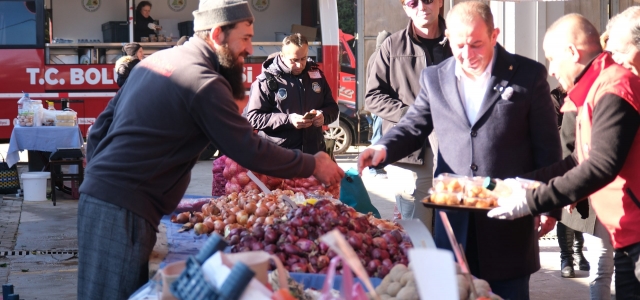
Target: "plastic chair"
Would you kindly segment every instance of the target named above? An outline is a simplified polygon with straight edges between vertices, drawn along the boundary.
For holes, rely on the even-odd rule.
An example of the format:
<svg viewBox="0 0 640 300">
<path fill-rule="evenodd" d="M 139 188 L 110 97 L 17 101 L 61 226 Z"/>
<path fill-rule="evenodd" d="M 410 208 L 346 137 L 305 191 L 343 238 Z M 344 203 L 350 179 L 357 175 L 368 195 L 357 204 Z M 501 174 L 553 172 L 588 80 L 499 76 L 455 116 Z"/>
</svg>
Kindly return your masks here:
<svg viewBox="0 0 640 300">
<path fill-rule="evenodd" d="M 56 206 L 56 191 L 55 187 L 57 182 L 63 183 L 65 181 L 70 181 L 74 182 L 77 181 L 77 185 L 72 185 L 75 193 L 77 193 L 77 189 L 83 181 L 84 177 L 84 169 L 83 160 L 84 156 L 80 148 L 58 148 L 57 151 L 52 153 L 49 159 L 49 168 L 51 175 L 51 196 L 54 206 Z M 77 174 L 69 173 L 63 173 L 61 167 L 61 166 L 77 166 L 78 170 Z"/>
</svg>

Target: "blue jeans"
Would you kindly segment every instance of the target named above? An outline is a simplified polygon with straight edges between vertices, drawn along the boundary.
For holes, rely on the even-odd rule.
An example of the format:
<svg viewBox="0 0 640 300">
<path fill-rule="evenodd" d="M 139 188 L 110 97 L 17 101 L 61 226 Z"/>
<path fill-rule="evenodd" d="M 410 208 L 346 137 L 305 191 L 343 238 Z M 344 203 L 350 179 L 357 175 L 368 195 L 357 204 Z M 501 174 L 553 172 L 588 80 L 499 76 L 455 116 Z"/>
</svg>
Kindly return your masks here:
<svg viewBox="0 0 640 300">
<path fill-rule="evenodd" d="M 613 250 L 610 240 L 609 233 L 599 220 L 596 220 L 596 222 L 593 235 L 587 234 L 584 235 L 585 241 L 584 246 L 588 248 L 589 253 L 593 252 L 597 254 L 598 260 L 597 267 L 592 266 L 590 272 L 589 280 L 591 300 L 607 300 L 611 299 L 611 283 L 614 271 Z"/>
<path fill-rule="evenodd" d="M 382 123 L 383 119 L 380 117 L 376 115 L 373 114 L 371 115 L 373 120 L 372 129 L 373 130 L 372 134 L 371 143 L 372 145 L 376 143 L 382 136 Z"/>
<path fill-rule="evenodd" d="M 640 299 L 640 242 L 626 247 L 615 250 L 614 262 L 615 266 L 615 276 L 616 298 L 618 300 L 625 300 Z"/>
</svg>

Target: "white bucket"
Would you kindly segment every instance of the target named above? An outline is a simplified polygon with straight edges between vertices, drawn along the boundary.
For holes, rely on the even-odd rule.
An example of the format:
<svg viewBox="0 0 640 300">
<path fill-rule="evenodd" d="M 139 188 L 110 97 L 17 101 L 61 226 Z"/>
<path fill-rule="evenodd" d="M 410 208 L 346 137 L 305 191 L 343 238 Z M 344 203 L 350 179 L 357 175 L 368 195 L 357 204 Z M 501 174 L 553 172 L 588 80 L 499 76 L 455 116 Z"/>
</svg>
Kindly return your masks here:
<svg viewBox="0 0 640 300">
<path fill-rule="evenodd" d="M 51 177 L 49 172 L 26 172 L 21 175 L 23 185 L 24 195 L 24 201 L 45 201 L 48 199 L 46 197 L 47 179 Z"/>
</svg>

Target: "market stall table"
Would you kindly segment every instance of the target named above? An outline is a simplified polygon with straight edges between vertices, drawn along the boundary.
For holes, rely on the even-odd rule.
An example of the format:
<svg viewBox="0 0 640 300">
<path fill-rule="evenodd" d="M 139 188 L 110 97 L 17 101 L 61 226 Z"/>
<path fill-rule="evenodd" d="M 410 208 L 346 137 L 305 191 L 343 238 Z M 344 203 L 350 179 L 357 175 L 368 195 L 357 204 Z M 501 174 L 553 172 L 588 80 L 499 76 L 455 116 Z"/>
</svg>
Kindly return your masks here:
<svg viewBox="0 0 640 300">
<path fill-rule="evenodd" d="M 54 152 L 60 148 L 79 148 L 83 146 L 84 142 L 81 132 L 78 126 L 69 127 L 63 126 L 53 126 L 25 127 L 15 126 L 11 135 L 7 158 L 8 165 L 12 166 L 20 160 L 19 156 L 19 152 L 25 150 L 29 150 L 29 171 L 42 171 L 43 163 L 48 162 L 48 155 L 46 160 L 41 158 L 42 153 L 35 152 Z"/>
</svg>

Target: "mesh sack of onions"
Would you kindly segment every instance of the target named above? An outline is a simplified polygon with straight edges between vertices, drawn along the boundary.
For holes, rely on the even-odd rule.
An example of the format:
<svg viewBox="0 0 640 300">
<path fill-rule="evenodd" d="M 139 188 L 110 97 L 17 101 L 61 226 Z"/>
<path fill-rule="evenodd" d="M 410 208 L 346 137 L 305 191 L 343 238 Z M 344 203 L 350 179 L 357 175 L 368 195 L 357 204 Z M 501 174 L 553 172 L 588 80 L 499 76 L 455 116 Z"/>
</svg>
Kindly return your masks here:
<svg viewBox="0 0 640 300">
<path fill-rule="evenodd" d="M 313 176 L 306 178 L 283 179 L 253 172 L 256 177 L 270 190 L 282 189 L 286 190 L 290 190 L 313 196 L 318 195 L 322 196 L 328 193 L 335 199 L 339 199 L 339 193 L 340 189 L 338 184 L 326 187 Z M 226 181 L 225 186 L 225 192 L 227 195 L 235 192 L 247 192 L 253 190 L 259 190 L 258 186 L 248 177 L 247 172 L 248 170 L 229 158 L 225 156 L 224 165 L 222 172 L 223 177 Z M 214 173 L 214 184 L 216 184 L 215 171 Z"/>
<path fill-rule="evenodd" d="M 225 188 L 227 181 L 223 174 L 225 166 L 225 162 L 227 158 L 226 156 L 221 156 L 213 161 L 213 167 L 212 171 L 213 175 L 212 190 L 212 196 L 221 196 L 225 195 Z"/>
</svg>

